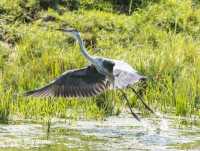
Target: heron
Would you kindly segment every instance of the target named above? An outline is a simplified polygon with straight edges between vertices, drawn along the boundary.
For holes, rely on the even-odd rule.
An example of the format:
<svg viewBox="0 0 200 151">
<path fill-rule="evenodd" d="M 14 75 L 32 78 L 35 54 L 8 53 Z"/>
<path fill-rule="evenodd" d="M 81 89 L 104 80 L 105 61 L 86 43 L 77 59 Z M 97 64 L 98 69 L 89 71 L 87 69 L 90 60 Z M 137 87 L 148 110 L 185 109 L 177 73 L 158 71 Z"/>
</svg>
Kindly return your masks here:
<svg viewBox="0 0 200 151">
<path fill-rule="evenodd" d="M 87 50 L 82 39 L 79 31 L 75 29 L 68 29 L 60 28 L 55 30 L 67 33 L 74 38 L 78 42 L 80 49 L 80 51 L 87 61 L 88 59 L 89 65 L 83 68 L 79 69 L 69 70 L 65 72 L 54 80 L 48 84 L 40 88 L 26 92 L 25 94 L 26 96 L 43 97 L 63 97 L 67 98 L 76 97 L 80 98 L 81 97 L 90 97 L 99 95 L 104 92 L 111 89 L 118 90 L 122 93 L 123 98 L 127 101 L 127 104 L 130 110 L 132 115 L 140 122 L 140 118 L 136 115 L 131 108 L 131 106 L 127 96 L 123 89 L 130 88 L 137 96 L 141 100 L 144 105 L 150 112 L 154 113 L 152 109 L 146 104 L 142 98 L 136 91 L 133 87 L 137 82 L 146 80 L 146 76 L 140 74 L 127 63 L 123 61 L 90 55 Z"/>
</svg>

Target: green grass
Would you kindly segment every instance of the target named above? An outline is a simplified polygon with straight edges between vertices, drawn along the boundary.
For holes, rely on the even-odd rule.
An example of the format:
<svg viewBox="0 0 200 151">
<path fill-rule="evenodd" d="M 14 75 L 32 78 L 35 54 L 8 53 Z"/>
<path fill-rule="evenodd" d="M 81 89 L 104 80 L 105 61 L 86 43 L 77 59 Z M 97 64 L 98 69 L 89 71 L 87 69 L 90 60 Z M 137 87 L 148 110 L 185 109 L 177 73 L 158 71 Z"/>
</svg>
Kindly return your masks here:
<svg viewBox="0 0 200 151">
<path fill-rule="evenodd" d="M 142 74 L 149 77 L 148 86 L 144 96 L 145 100 L 151 105 L 154 110 L 165 112 L 172 114 L 188 116 L 193 114 L 200 115 L 200 20 L 200 8 L 197 1 L 194 6 L 194 1 L 188 0 L 181 1 L 169 0 L 152 3 L 140 9 L 135 10 L 130 16 L 112 10 L 113 4 L 98 3 L 106 6 L 105 11 L 96 7 L 88 9 L 85 4 L 81 4 L 80 10 L 70 11 L 61 6 L 62 10 L 57 10 L 49 8 L 48 10 L 40 9 L 35 0 L 30 1 L 30 9 L 25 10 L 18 6 L 18 2 L 10 3 L 6 0 L 0 2 L 1 19 L 0 30 L 0 117 L 4 122 L 11 116 L 16 115 L 21 118 L 29 118 L 38 119 L 58 117 L 77 119 L 82 117 L 100 119 L 106 116 L 114 114 L 118 114 L 125 104 L 122 102 L 119 92 L 113 92 L 113 95 L 108 93 L 97 97 L 85 99 L 80 101 L 76 99 L 56 99 L 52 100 L 32 98 L 25 98 L 15 94 L 21 94 L 26 91 L 42 86 L 49 82 L 66 70 L 83 67 L 88 63 L 80 54 L 78 45 L 68 36 L 53 29 L 60 27 L 72 27 L 80 30 L 90 54 L 123 60 L 130 64 Z M 128 91 L 129 97 L 132 101 L 133 106 L 141 108 L 141 104 L 136 102 L 136 98 L 132 93 Z M 35 11 L 35 5 L 37 14 L 28 21 L 22 17 L 31 17 L 29 12 Z M 46 22 L 43 18 L 49 16 L 54 16 L 55 20 Z M 25 14 L 17 18 L 18 14 Z"/>
</svg>

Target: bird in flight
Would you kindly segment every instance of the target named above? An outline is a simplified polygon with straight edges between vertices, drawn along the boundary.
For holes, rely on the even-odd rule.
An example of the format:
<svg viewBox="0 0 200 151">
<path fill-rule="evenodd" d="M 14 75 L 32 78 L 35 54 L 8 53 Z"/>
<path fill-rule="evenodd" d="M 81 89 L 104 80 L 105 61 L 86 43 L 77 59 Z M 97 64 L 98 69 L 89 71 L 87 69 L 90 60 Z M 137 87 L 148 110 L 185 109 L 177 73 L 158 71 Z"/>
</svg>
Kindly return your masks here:
<svg viewBox="0 0 200 151">
<path fill-rule="evenodd" d="M 100 57 L 90 55 L 85 47 L 83 40 L 82 40 L 79 32 L 75 29 L 56 29 L 62 32 L 67 33 L 72 36 L 76 40 L 77 40 L 80 47 L 80 50 L 83 56 L 89 61 L 90 65 L 81 69 L 76 69 L 67 71 L 53 81 L 41 88 L 26 92 L 25 94 L 26 96 L 43 97 L 64 97 L 68 98 L 73 97 L 89 97 L 98 95 L 110 89 L 115 89 L 120 90 L 124 98 L 127 102 L 129 108 L 133 116 L 139 121 L 141 120 L 139 118 L 132 110 L 126 93 L 122 90 L 129 87 L 137 96 L 148 110 L 153 113 L 153 110 L 144 102 L 142 98 L 135 90 L 132 86 L 136 83 L 140 81 L 145 81 L 147 77 L 141 75 L 128 64 L 125 62 L 118 60 L 111 59 Z"/>
</svg>

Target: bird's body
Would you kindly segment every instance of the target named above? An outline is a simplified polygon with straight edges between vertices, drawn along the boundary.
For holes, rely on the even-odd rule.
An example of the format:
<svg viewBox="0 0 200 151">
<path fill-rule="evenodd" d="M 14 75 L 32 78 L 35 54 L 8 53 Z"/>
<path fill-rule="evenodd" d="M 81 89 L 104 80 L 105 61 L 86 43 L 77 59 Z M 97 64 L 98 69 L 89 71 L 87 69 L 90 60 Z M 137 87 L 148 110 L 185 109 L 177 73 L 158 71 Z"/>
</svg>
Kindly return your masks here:
<svg viewBox="0 0 200 151">
<path fill-rule="evenodd" d="M 114 89 L 122 89 L 126 88 L 130 86 L 132 86 L 136 83 L 141 80 L 145 80 L 146 78 L 146 77 L 141 75 L 128 64 L 125 62 L 117 60 L 112 60 L 115 64 L 114 69 L 113 67 L 114 81 Z"/>
<path fill-rule="evenodd" d="M 141 75 L 138 74 L 136 70 L 134 70 L 131 66 L 126 63 L 122 61 L 114 60 L 105 58 L 107 59 L 101 64 L 104 64 L 104 67 L 110 66 L 109 64 L 110 62 L 114 63 L 114 68 L 113 66 L 112 73 L 114 78 L 113 81 L 110 77 L 103 74 L 99 73 L 94 65 L 90 65 L 84 68 L 80 69 L 71 70 L 67 71 L 50 83 L 42 88 L 27 92 L 26 95 L 38 96 L 43 97 L 88 97 L 98 95 L 109 89 L 123 89 L 133 85 L 140 80 L 146 79 L 145 78 L 145 77 Z M 108 67 L 109 70 L 112 67 Z"/>
<path fill-rule="evenodd" d="M 54 97 L 88 97 L 98 95 L 110 89 L 120 89 L 127 88 L 134 85 L 137 82 L 146 78 L 141 75 L 128 64 L 126 62 L 100 57 L 90 56 L 87 51 L 82 40 L 78 31 L 74 30 L 69 30 L 61 29 L 61 31 L 68 32 L 72 34 L 72 36 L 79 42 L 81 52 L 85 58 L 92 64 L 84 68 L 67 71 L 59 77 L 45 86 L 41 88 L 31 91 L 25 93 L 26 96 Z"/>
</svg>

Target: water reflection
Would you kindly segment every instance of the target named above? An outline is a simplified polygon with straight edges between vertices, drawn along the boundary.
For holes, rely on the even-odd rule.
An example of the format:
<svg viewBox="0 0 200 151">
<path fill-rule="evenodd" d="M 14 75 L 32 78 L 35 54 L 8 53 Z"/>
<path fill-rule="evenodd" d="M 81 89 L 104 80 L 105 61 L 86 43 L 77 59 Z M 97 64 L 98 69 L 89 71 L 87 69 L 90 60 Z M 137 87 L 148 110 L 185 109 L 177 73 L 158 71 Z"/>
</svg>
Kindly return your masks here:
<svg viewBox="0 0 200 151">
<path fill-rule="evenodd" d="M 43 151 L 50 150 L 97 150 L 137 150 L 164 151 L 191 150 L 195 151 L 200 150 L 200 127 L 193 125 L 188 126 L 180 125 L 180 118 L 174 117 L 164 117 L 159 114 L 159 118 L 156 117 L 152 118 L 143 118 L 142 122 L 138 122 L 131 117 L 133 116 L 129 115 L 122 114 L 117 117 L 110 117 L 103 121 L 79 121 L 70 124 L 64 120 L 60 120 L 52 123 L 51 127 L 51 131 L 48 138 L 46 132 L 46 127 L 39 124 L 27 123 L 22 123 L 5 125 L 5 124 L 0 125 L 0 150 L 6 151 L 11 150 L 39 150 Z M 185 120 L 191 120 L 189 119 L 182 119 Z"/>
</svg>

